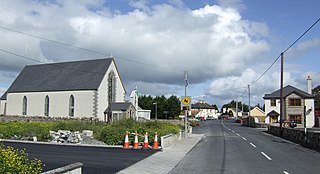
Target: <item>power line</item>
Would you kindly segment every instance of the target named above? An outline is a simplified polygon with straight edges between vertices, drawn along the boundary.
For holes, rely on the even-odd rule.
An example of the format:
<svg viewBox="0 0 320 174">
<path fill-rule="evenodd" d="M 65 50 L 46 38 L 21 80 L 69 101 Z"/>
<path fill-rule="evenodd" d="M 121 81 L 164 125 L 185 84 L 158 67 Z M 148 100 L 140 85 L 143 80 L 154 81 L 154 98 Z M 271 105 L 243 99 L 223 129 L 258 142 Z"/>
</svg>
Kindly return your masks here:
<svg viewBox="0 0 320 174">
<path fill-rule="evenodd" d="M 0 48 L 0 51 L 4 52 L 8 54 L 13 55 L 17 57 L 18 57 L 29 60 L 40 63 L 44 63 L 47 64 L 47 62 L 42 61 L 32 58 L 25 56 L 15 53 L 5 50 L 4 50 Z M 85 71 L 80 69 L 70 68 L 65 67 L 57 65 L 58 64 L 51 63 L 53 64 L 48 64 L 48 65 L 57 67 L 65 69 L 77 71 L 87 73 L 89 73 L 101 75 L 106 75 L 103 73 L 89 71 Z"/>
<path fill-rule="evenodd" d="M 305 32 L 301 35 L 289 46 L 281 53 L 283 53 L 287 52 L 290 48 L 291 48 L 303 37 L 317 24 L 320 20 L 320 18 L 314 22 Z M 279 59 L 281 56 L 281 54 L 272 62 L 272 63 L 257 79 L 252 82 L 250 86 L 254 85 L 254 84 L 262 78 L 271 68 Z"/>
<path fill-rule="evenodd" d="M 306 34 L 320 21 L 320 18 L 314 22 L 303 34 L 292 43 L 289 47 L 285 49 L 282 53 L 285 53 L 287 51 L 294 45 Z"/>
<path fill-rule="evenodd" d="M 5 27 L 0 25 L 0 29 L 1 27 L 2 29 L 16 33 L 17 33 L 31 37 L 37 38 L 38 39 L 43 40 L 57 44 L 59 44 L 65 46 L 74 48 L 92 53 L 93 53 L 105 56 L 111 57 L 111 55 L 100 51 L 97 51 L 81 47 L 77 46 L 67 43 L 51 39 L 50 39 L 36 35 L 27 33 L 13 29 Z M 142 65 L 148 66 L 154 68 L 164 69 L 172 71 L 182 72 L 184 71 L 179 71 L 177 67 L 177 69 L 170 68 L 166 66 L 160 66 L 158 65 L 141 62 L 130 59 L 125 58 L 117 56 L 115 56 L 115 59 L 123 60 L 126 61 Z"/>
</svg>

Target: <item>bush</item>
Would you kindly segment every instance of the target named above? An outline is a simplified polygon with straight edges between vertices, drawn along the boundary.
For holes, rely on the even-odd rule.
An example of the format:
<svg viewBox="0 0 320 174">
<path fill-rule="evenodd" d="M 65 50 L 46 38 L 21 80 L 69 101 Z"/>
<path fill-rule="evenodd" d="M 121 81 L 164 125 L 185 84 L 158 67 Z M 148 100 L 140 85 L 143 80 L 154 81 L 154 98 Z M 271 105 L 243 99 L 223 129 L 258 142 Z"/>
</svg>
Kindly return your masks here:
<svg viewBox="0 0 320 174">
<path fill-rule="evenodd" d="M 105 125 L 100 131 L 95 138 L 109 145 L 122 145 L 124 142 L 125 137 L 125 133 L 127 130 L 130 134 L 129 139 L 129 143 L 130 141 L 132 145 L 134 141 L 134 135 L 136 131 L 139 135 L 139 138 L 140 142 L 144 140 L 143 139 L 144 135 L 147 131 L 149 136 L 148 135 L 149 142 L 152 146 L 154 140 L 155 132 L 158 132 L 158 141 L 160 144 L 160 137 L 169 134 L 178 134 L 180 130 L 180 127 L 176 125 L 170 123 L 152 122 L 138 122 L 132 119 L 125 119 L 113 123 L 109 125 Z"/>
<path fill-rule="evenodd" d="M 9 146 L 0 145 L 0 173 L 4 173 L 11 174 L 9 173 L 34 174 L 41 173 L 42 169 L 42 165 L 41 161 L 36 159 L 30 160 L 28 159 L 28 155 L 22 150 L 15 149 Z"/>
</svg>

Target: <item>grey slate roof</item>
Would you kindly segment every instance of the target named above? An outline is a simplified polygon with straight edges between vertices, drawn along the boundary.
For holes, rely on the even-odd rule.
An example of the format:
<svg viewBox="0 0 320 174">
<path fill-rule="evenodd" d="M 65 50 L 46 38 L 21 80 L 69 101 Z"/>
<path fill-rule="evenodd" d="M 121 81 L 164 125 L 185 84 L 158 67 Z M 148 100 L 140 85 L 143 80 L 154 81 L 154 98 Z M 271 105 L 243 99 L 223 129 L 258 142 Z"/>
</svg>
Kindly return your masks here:
<svg viewBox="0 0 320 174">
<path fill-rule="evenodd" d="M 117 102 L 115 103 L 111 103 L 111 111 L 126 111 L 127 109 L 131 104 L 130 102 Z"/>
<path fill-rule="evenodd" d="M 7 92 L 6 92 L 1 96 L 0 100 L 6 100 L 7 94 Z"/>
<path fill-rule="evenodd" d="M 274 117 L 278 117 L 280 114 L 273 110 L 267 114 L 267 116 Z"/>
<path fill-rule="evenodd" d="M 204 103 L 200 102 L 198 102 L 196 103 L 191 105 L 191 108 L 194 109 L 213 109 L 215 108 L 207 103 L 203 102 Z"/>
<path fill-rule="evenodd" d="M 314 98 L 314 96 L 308 93 L 301 90 L 290 85 L 287 85 L 287 86 L 283 88 L 283 96 L 286 97 L 293 93 L 294 93 L 300 96 L 300 97 L 305 99 L 306 98 Z M 280 89 L 270 94 L 265 94 L 264 99 L 280 99 Z"/>
<path fill-rule="evenodd" d="M 21 73 L 18 76 L 9 88 L 7 93 L 18 92 L 30 92 L 53 91 L 59 91 L 82 90 L 96 90 L 99 86 L 110 65 L 113 60 L 111 57 L 107 59 L 99 59 L 93 60 L 77 61 L 58 63 L 31 65 L 25 66 Z"/>
</svg>

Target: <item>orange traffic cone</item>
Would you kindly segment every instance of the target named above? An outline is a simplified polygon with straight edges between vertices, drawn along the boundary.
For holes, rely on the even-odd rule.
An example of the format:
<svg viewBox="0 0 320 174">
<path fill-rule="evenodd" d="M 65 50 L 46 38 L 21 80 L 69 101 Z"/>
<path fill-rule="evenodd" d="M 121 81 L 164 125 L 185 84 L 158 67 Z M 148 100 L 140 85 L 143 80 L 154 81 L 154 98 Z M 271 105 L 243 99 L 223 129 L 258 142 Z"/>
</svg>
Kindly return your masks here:
<svg viewBox="0 0 320 174">
<path fill-rule="evenodd" d="M 143 148 L 146 149 L 148 148 L 148 133 L 146 132 L 144 140 L 144 143 Z"/>
<path fill-rule="evenodd" d="M 156 131 L 154 139 L 153 149 L 158 149 L 158 134 Z"/>
<path fill-rule="evenodd" d="M 133 147 L 134 149 L 138 149 L 139 148 L 138 135 L 136 131 L 135 136 L 135 138 Z"/>
<path fill-rule="evenodd" d="M 126 131 L 125 140 L 123 147 L 124 148 L 129 148 L 129 144 L 128 131 Z"/>
</svg>

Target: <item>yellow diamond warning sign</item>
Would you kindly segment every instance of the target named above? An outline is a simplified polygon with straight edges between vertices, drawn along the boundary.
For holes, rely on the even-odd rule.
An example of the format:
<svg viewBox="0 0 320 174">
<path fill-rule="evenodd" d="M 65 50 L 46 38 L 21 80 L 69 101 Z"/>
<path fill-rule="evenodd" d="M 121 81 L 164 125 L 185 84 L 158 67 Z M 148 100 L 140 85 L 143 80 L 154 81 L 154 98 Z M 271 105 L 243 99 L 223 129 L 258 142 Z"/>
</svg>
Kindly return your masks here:
<svg viewBox="0 0 320 174">
<path fill-rule="evenodd" d="M 188 105 L 191 101 L 191 100 L 188 96 L 184 96 L 186 97 L 182 97 L 184 98 L 181 100 L 184 105 Z"/>
</svg>

